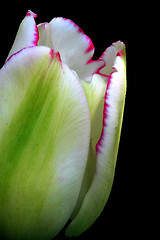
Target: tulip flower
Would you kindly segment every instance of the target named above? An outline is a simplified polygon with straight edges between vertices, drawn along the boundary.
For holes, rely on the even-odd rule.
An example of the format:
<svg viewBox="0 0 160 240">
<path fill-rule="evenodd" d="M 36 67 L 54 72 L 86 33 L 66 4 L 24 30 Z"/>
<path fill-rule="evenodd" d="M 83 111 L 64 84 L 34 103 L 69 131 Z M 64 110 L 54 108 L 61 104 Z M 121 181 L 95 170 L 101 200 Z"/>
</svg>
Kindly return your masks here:
<svg viewBox="0 0 160 240">
<path fill-rule="evenodd" d="M 35 239 L 51 239 L 57 235 L 70 219 L 66 232 L 66 236 L 78 236 L 89 228 L 99 216 L 103 209 L 109 196 L 113 182 L 122 122 L 126 90 L 126 75 L 125 46 L 122 42 L 118 41 L 109 46 L 98 60 L 93 61 L 94 47 L 89 37 L 75 24 L 71 20 L 63 18 L 55 18 L 49 23 L 36 24 L 34 19 L 37 15 L 29 10 L 20 26 L 15 40 L 4 65 L 0 70 L 0 237 L 4 239 Z"/>
</svg>

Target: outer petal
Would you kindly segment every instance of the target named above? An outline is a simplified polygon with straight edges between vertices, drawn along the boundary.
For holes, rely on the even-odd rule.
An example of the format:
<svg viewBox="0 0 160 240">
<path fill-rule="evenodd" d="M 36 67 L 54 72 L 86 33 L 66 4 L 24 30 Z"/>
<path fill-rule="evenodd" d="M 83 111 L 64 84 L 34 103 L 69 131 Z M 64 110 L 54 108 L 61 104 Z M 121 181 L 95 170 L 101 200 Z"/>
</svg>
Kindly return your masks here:
<svg viewBox="0 0 160 240">
<path fill-rule="evenodd" d="M 90 135 L 90 122 L 89 111 L 86 97 L 83 89 L 80 83 L 70 69 L 65 65 L 60 62 L 59 55 L 54 53 L 48 47 L 32 47 L 23 50 L 11 57 L 0 71 L 0 170 L 0 237 L 7 239 L 50 239 L 58 233 L 68 220 L 76 203 L 80 189 L 87 159 Z"/>
<path fill-rule="evenodd" d="M 89 37 L 85 35 L 81 29 L 75 24 L 71 20 L 62 18 L 54 18 L 50 23 L 40 24 L 39 26 L 40 38 L 39 45 L 43 45 L 48 46 L 56 51 L 60 52 L 61 57 L 63 62 L 64 62 L 73 70 L 77 73 L 80 79 L 85 79 L 92 76 L 93 74 L 98 72 L 104 65 L 104 61 L 101 59 L 97 61 L 92 61 L 92 57 L 94 52 L 94 47 L 92 42 Z"/>
<path fill-rule="evenodd" d="M 80 209 L 78 213 L 69 226 L 66 231 L 67 236 L 77 236 L 89 228 L 100 214 L 104 207 L 110 194 L 111 188 L 113 181 L 116 161 L 120 135 L 123 113 L 125 99 L 126 87 L 126 69 L 125 56 L 124 49 L 117 53 L 116 61 L 114 67 L 117 71 L 111 73 L 107 86 L 105 97 L 105 101 L 103 115 L 103 127 L 102 131 L 101 136 L 97 144 L 96 149 L 97 156 L 95 174 L 93 180 L 89 189 L 85 196 L 84 200 Z"/>
<path fill-rule="evenodd" d="M 7 58 L 7 59 L 13 54 L 26 47 L 31 46 L 37 46 L 38 41 L 39 37 L 38 30 L 35 22 L 34 19 L 35 17 L 36 19 L 37 15 L 33 13 L 33 12 L 29 10 L 26 15 L 26 16 L 21 23 L 16 36 L 15 40 Z"/>
</svg>

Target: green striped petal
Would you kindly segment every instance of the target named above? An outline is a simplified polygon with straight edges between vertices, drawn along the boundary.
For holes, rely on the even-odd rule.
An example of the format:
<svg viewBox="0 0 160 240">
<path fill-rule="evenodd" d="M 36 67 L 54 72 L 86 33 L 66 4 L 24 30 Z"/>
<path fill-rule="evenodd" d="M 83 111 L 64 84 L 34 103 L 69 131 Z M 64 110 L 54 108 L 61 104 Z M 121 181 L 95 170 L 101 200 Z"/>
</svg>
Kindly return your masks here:
<svg viewBox="0 0 160 240">
<path fill-rule="evenodd" d="M 66 231 L 66 236 L 77 236 L 88 229 L 94 222 L 98 217 L 102 211 L 108 199 L 111 189 L 113 181 L 115 169 L 116 162 L 121 129 L 122 123 L 126 89 L 126 72 L 125 51 L 124 44 L 122 49 L 118 51 L 115 61 L 114 66 L 114 70 L 110 75 L 107 85 L 104 98 L 104 102 L 103 115 L 102 112 L 102 107 L 100 107 L 99 118 L 98 121 L 98 116 L 94 115 L 92 119 L 91 133 L 90 152 L 89 151 L 87 166 L 81 192 L 84 192 L 80 196 L 82 201 L 78 201 L 78 205 L 79 204 L 74 212 L 73 219 Z M 96 129 L 99 123 L 101 118 L 102 124 L 101 133 L 97 142 L 96 145 L 92 139 L 98 139 L 94 137 L 94 129 L 97 133 Z M 94 167 L 94 172 L 92 169 L 92 179 L 90 176 L 90 182 L 87 182 L 89 174 L 89 168 L 93 163 Z M 94 112 L 94 105 L 89 104 L 90 108 L 91 115 L 92 117 L 92 109 Z M 88 99 L 92 98 L 92 94 L 89 94 Z M 94 102 L 94 98 L 87 102 Z M 97 89 L 97 95 L 101 92 Z M 93 124 L 94 121 L 98 123 L 93 125 Z M 101 86 L 103 84 L 99 81 Z M 89 92 L 85 90 L 87 94 Z M 95 137 L 99 135 L 95 134 Z"/>
<path fill-rule="evenodd" d="M 12 56 L 6 63 L 0 71 L 0 181 L 0 237 L 7 239 L 50 239 L 56 235 L 63 227 L 69 219 L 77 201 L 86 165 L 87 159 L 90 135 L 90 118 L 87 100 L 82 86 L 70 69 L 65 64 L 61 63 L 58 53 L 54 53 L 49 48 L 40 46 L 27 48 Z"/>
</svg>

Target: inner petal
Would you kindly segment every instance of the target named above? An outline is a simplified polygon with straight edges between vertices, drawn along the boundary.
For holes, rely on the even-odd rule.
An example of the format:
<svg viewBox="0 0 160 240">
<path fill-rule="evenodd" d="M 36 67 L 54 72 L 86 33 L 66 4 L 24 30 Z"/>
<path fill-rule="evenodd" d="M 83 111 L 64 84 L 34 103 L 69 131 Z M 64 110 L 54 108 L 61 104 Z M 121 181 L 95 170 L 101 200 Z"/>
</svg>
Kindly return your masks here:
<svg viewBox="0 0 160 240">
<path fill-rule="evenodd" d="M 124 46 L 123 42 L 119 41 L 116 42 L 111 45 L 111 46 L 106 49 L 100 58 L 100 59 L 104 60 L 105 64 L 105 66 L 101 69 L 100 70 L 101 77 L 102 75 L 107 82 L 109 78 L 109 77 L 112 72 L 116 71 L 114 67 L 113 66 L 115 62 L 117 54 L 120 53 L 118 52 L 124 48 Z"/>
<path fill-rule="evenodd" d="M 95 74 L 92 79 L 92 82 L 90 83 L 83 81 L 82 82 L 87 98 L 89 106 L 90 111 L 91 125 L 91 140 L 93 149 L 94 149 L 100 137 L 102 129 L 103 111 L 104 104 L 104 100 L 105 92 L 107 84 L 99 74 Z"/>
<path fill-rule="evenodd" d="M 84 80 L 91 76 L 95 73 L 98 73 L 100 69 L 104 66 L 104 60 L 100 59 L 96 61 L 91 61 L 94 53 L 94 46 L 90 38 L 86 35 L 83 32 L 75 23 L 68 19 L 62 18 L 54 18 L 49 24 L 45 23 L 46 24 L 39 24 L 38 27 L 40 36 L 39 45 L 43 45 L 47 46 L 51 48 L 55 51 L 60 53 L 62 61 L 64 62 L 73 70 L 78 74 L 79 78 Z"/>
<path fill-rule="evenodd" d="M 103 117 L 104 99 L 106 87 L 106 83 L 105 82 L 100 75 L 96 74 L 95 74 L 92 79 L 91 83 L 83 81 L 82 82 L 87 98 L 90 112 L 91 126 L 91 133 L 89 151 L 88 155 L 87 164 L 80 192 L 76 206 L 72 214 L 71 219 L 75 217 L 79 210 L 81 206 L 85 196 L 91 185 L 96 169 L 96 145 L 100 137 L 102 130 Z"/>
</svg>

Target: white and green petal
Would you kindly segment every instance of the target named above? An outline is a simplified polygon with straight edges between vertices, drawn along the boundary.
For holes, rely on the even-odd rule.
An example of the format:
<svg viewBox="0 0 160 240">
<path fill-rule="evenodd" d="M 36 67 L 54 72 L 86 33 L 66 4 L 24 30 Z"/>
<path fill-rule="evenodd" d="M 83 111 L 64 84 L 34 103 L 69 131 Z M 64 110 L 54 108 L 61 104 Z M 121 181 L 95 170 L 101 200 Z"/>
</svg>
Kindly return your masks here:
<svg viewBox="0 0 160 240">
<path fill-rule="evenodd" d="M 63 62 L 65 62 L 70 68 L 76 72 L 80 79 L 87 80 L 91 80 L 91 78 L 94 73 L 98 73 L 100 69 L 104 66 L 104 60 L 100 59 L 96 61 L 91 61 L 94 53 L 94 47 L 92 42 L 90 38 L 74 23 L 71 20 L 63 18 L 55 18 L 49 23 L 39 24 L 38 26 L 40 38 L 39 39 L 39 45 L 49 46 L 51 48 L 55 51 L 58 51 L 60 54 Z"/>
<path fill-rule="evenodd" d="M 37 46 L 24 49 L 10 57 L 3 67 L 0 72 L 0 170 L 0 236 L 9 239 L 50 239 L 56 235 L 64 226 L 70 217 L 78 198 L 86 165 L 90 135 L 90 116 L 86 97 L 80 82 L 68 67 L 60 61 L 59 54 L 46 47 Z"/>
<path fill-rule="evenodd" d="M 114 71 L 112 71 L 108 80 L 104 98 L 104 102 L 103 115 L 101 107 L 100 108 L 102 119 L 102 127 L 100 137 L 94 148 L 94 145 L 92 145 L 92 152 L 89 153 L 90 162 L 92 161 L 95 166 L 94 172 L 92 176 L 92 181 L 87 185 L 87 176 L 84 180 L 85 182 L 82 186 L 88 185 L 85 187 L 86 191 L 83 191 L 83 196 L 82 201 L 78 203 L 79 205 L 74 212 L 73 219 L 66 231 L 67 236 L 77 236 L 88 229 L 94 222 L 98 217 L 102 211 L 108 199 L 111 189 L 113 181 L 120 137 L 121 127 L 122 123 L 124 106 L 126 90 L 126 72 L 125 51 L 125 47 L 123 43 L 123 47 L 117 53 L 115 58 L 115 62 L 113 67 Z M 86 176 L 89 171 L 86 167 Z M 97 118 L 96 115 L 92 119 Z"/>
<path fill-rule="evenodd" d="M 37 27 L 34 18 L 38 17 L 37 16 L 36 14 L 29 10 L 28 11 L 25 18 L 24 18 L 19 27 L 15 40 L 11 49 L 8 55 L 7 59 L 13 54 L 14 54 L 24 48 L 31 46 L 37 46 L 37 45 L 39 38 L 38 28 Z"/>
</svg>

